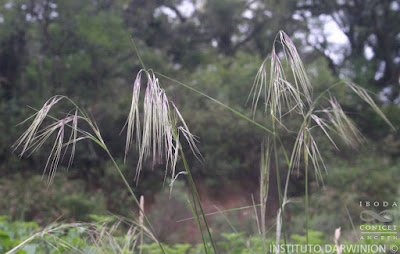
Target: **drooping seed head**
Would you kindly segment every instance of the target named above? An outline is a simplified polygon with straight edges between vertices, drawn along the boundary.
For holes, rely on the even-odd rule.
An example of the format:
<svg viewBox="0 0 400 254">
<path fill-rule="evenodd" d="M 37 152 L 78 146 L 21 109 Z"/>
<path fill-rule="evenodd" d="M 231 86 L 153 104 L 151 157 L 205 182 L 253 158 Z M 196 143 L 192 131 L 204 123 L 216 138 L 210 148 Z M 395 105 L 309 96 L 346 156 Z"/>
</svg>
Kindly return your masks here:
<svg viewBox="0 0 400 254">
<path fill-rule="evenodd" d="M 143 104 L 143 122 L 140 126 L 139 115 L 139 88 L 134 89 L 140 82 L 135 81 L 131 107 L 127 122 L 127 137 L 125 154 L 127 154 L 133 140 L 134 129 L 136 129 L 136 138 L 139 149 L 139 156 L 137 164 L 135 178 L 137 182 L 144 163 L 147 158 L 152 154 L 152 165 L 166 163 L 166 173 L 169 167 L 173 180 L 175 176 L 175 170 L 180 144 L 179 137 L 182 135 L 187 140 L 190 147 L 198 159 L 200 153 L 196 145 L 197 140 L 195 136 L 191 134 L 181 114 L 173 103 L 171 103 L 175 111 L 171 111 L 169 100 L 165 92 L 161 87 L 158 79 L 152 71 L 141 70 L 135 80 L 140 80 L 143 71 L 147 79 L 147 85 L 144 96 Z M 182 127 L 178 125 L 173 116 L 173 112 L 177 114 Z"/>
<path fill-rule="evenodd" d="M 26 121 L 31 118 L 34 117 L 34 119 L 30 126 L 27 129 L 13 145 L 14 151 L 19 148 L 18 147 L 22 145 L 23 147 L 21 152 L 20 155 L 22 157 L 24 153 L 28 150 L 28 148 L 32 142 L 33 137 L 34 138 L 38 131 L 43 121 L 46 117 L 51 108 L 56 104 L 62 99 L 65 97 L 61 96 L 54 96 L 45 102 L 42 108 L 36 113 L 21 123 L 27 122 Z"/>
<path fill-rule="evenodd" d="M 348 87 L 357 95 L 368 104 L 369 104 L 374 111 L 394 130 L 396 130 L 396 129 L 376 104 L 369 94 L 367 90 L 353 83 L 349 82 L 345 82 Z"/>
<path fill-rule="evenodd" d="M 284 32 L 280 31 L 280 40 L 286 60 L 289 62 L 289 66 L 294 78 L 294 84 L 292 84 L 287 80 L 285 72 L 280 59 L 276 51 L 275 42 L 273 46 L 270 59 L 269 83 L 267 77 L 267 62 L 268 58 L 264 60 L 257 74 L 250 93 L 249 99 L 252 93 L 252 109 L 254 115 L 262 92 L 264 89 L 265 111 L 269 113 L 273 119 L 279 119 L 287 113 L 294 112 L 304 115 L 304 99 L 310 106 L 311 102 L 311 92 L 312 88 L 304 67 L 295 46 L 288 36 Z M 284 107 L 288 112 L 283 112 Z"/>
<path fill-rule="evenodd" d="M 329 120 L 336 131 L 346 144 L 353 148 L 357 147 L 357 145 L 363 141 L 362 135 L 353 122 L 347 115 L 343 110 L 338 101 L 334 98 L 329 98 L 329 102 L 332 108 L 324 110 Z"/>
<path fill-rule="evenodd" d="M 126 125 L 127 125 L 127 134 L 125 152 L 125 159 L 126 161 L 127 151 L 129 150 L 134 138 L 134 132 L 136 128 L 136 139 L 139 149 L 141 145 L 140 140 L 141 142 L 141 137 L 139 111 L 139 100 L 141 84 L 141 79 L 142 71 L 139 71 L 134 82 L 132 97 L 131 107 Z"/>
<path fill-rule="evenodd" d="M 32 118 L 34 118 L 32 123 L 14 144 L 14 150 L 21 146 L 23 147 L 20 156 L 28 153 L 28 156 L 39 149 L 55 132 L 56 136 L 45 166 L 43 174 L 48 173 L 48 181 L 49 185 L 53 182 L 54 176 L 59 164 L 62 160 L 69 146 L 72 145 L 71 153 L 68 164 L 68 169 L 73 162 L 75 151 L 76 143 L 86 137 L 78 137 L 77 133 L 78 131 L 78 110 L 76 109 L 73 115 L 68 114 L 63 118 L 56 121 L 42 128 L 40 128 L 45 118 L 47 117 L 50 110 L 53 106 L 61 100 L 67 97 L 61 96 L 54 96 L 45 102 L 44 106 L 33 115 L 23 122 L 25 122 Z M 68 126 L 71 130 L 69 138 L 65 142 L 65 130 Z M 64 155 L 61 154 L 64 149 Z"/>
</svg>

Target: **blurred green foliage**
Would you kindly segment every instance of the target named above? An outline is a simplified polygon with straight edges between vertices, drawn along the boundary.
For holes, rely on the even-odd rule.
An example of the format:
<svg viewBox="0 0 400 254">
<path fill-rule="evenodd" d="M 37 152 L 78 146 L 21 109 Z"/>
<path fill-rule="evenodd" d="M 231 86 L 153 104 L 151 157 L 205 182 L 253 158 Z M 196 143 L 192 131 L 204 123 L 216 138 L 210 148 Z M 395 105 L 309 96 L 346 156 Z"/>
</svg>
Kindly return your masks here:
<svg viewBox="0 0 400 254">
<path fill-rule="evenodd" d="M 133 37 L 146 67 L 180 80 L 202 91 L 251 117 L 248 95 L 261 62 L 268 55 L 277 32 L 283 28 L 293 39 L 303 58 L 316 95 L 338 81 L 339 77 L 349 78 L 377 93 L 385 92 L 389 94 L 385 100 L 381 100 L 382 109 L 397 128 L 400 128 L 400 110 L 396 95 L 398 91 L 398 18 L 389 1 L 366 1 L 366 5 L 359 6 L 353 1 L 331 1 L 330 5 L 322 1 L 271 1 L 267 4 L 263 1 L 209 1 L 157 0 L 96 0 L 92 1 L 8 0 L 0 4 L 0 190 L 0 213 L 9 216 L 10 220 L 35 221 L 42 226 L 58 219 L 87 221 L 92 213 L 103 215 L 109 212 L 128 216 L 134 214 L 134 203 L 102 150 L 89 142 L 78 144 L 74 163 L 67 173 L 61 168 L 54 184 L 48 188 L 41 177 L 51 144 L 27 158 L 20 159 L 11 147 L 27 125 L 16 125 L 35 112 L 26 106 L 40 108 L 51 95 L 62 94 L 71 97 L 95 119 L 105 140 L 137 195 L 144 194 L 155 208 L 151 213 L 159 228 L 164 222 L 171 226 L 178 217 L 187 215 L 186 198 L 180 194 L 169 199 L 167 181 L 163 190 L 164 166 L 146 164 L 138 186 L 134 181 L 137 153 L 134 149 L 124 164 L 124 134 L 119 135 L 128 115 L 133 80 L 141 65 L 133 47 Z M 399 171 L 400 141 L 398 133 L 392 133 L 382 120 L 344 88 L 338 87 L 330 92 L 339 98 L 343 106 L 366 136 L 366 143 L 358 152 L 350 151 L 339 144 L 340 151 L 334 150 L 327 139 L 317 138 L 327 162 L 329 175 L 324 176 L 325 188 L 316 185 L 317 179 L 313 178 L 310 226 L 326 233 L 341 225 L 349 225 L 344 208 L 346 204 L 352 216 L 358 216 L 358 199 L 395 200 L 399 195 Z M 162 78 L 161 83 L 169 97 L 181 110 L 192 132 L 201 138 L 199 147 L 205 159 L 203 164 L 188 154 L 189 163 L 206 196 L 229 199 L 230 193 L 222 193 L 220 189 L 248 189 L 243 195 L 251 203 L 250 195 L 258 189 L 261 131 L 210 101 Z M 324 37 L 312 46 L 307 39 L 311 33 L 310 24 L 322 14 L 330 16 L 340 13 L 341 27 L 350 41 L 350 48 L 342 54 L 344 61 L 336 64 L 327 52 L 329 44 Z M 289 232 L 301 234 L 303 225 L 303 207 L 294 201 L 288 205 L 288 220 L 293 227 Z M 304 188 L 304 177 L 301 170 L 290 178 L 290 195 L 301 200 Z M 275 175 L 271 173 L 270 215 L 275 216 L 277 201 Z M 183 233 L 178 231 L 173 233 L 157 228 L 166 242 L 180 242 Z M 224 235 L 230 241 L 220 246 L 233 251 L 243 237 Z M 259 111 L 253 118 L 258 122 L 268 125 L 260 104 Z M 289 146 L 296 137 L 289 134 L 282 138 L 283 145 Z M 367 45 L 375 53 L 371 60 L 365 56 L 364 49 Z M 181 5 L 185 2 L 193 5 L 194 11 L 182 10 Z M 182 252 L 186 245 L 177 245 L 170 248 Z M 293 118 L 287 128 L 298 125 L 298 119 Z M 56 112 L 66 112 L 71 109 L 60 106 Z M 184 184 L 179 183 L 176 188 L 184 194 Z M 282 167 L 282 182 L 288 168 Z M 379 79 L 375 77 L 378 72 L 383 75 Z M 374 14 L 378 22 L 368 16 Z M 355 15 L 357 8 L 364 10 Z"/>
<path fill-rule="evenodd" d="M 106 212 L 106 204 L 102 190 L 95 191 L 88 193 L 82 180 L 68 180 L 65 175 L 60 174 L 53 186 L 49 186 L 38 175 L 25 175 L 17 174 L 7 179 L 1 179 L 0 189 L 3 195 L 0 201 L 0 213 L 9 215 L 12 220 L 22 220 L 35 221 L 43 225 L 49 224 L 57 219 L 87 221 L 89 215 L 94 213 L 101 214 Z"/>
<path fill-rule="evenodd" d="M 73 253 L 80 252 L 97 254 L 104 253 L 131 253 L 135 249 L 122 247 L 135 238 L 127 240 L 124 236 L 126 230 L 113 230 L 112 227 L 98 227 L 98 222 L 93 222 L 91 229 L 104 230 L 90 235 L 90 229 L 85 224 L 77 225 L 61 225 L 63 224 L 50 225 L 47 230 L 58 226 L 63 229 L 48 232 L 37 236 L 29 241 L 19 249 L 16 253 L 20 254 L 53 253 Z M 11 249 L 24 241 L 36 233 L 45 231 L 34 222 L 11 222 L 4 216 L 0 218 L 0 251 L 5 252 Z M 240 254 L 255 253 L 261 253 L 264 249 L 262 240 L 259 235 L 247 235 L 243 233 L 221 233 L 221 239 L 216 243 L 220 252 L 227 253 L 236 253 Z M 326 234 L 318 231 L 309 231 L 309 245 L 306 245 L 306 238 L 304 234 L 293 234 L 288 243 L 288 248 L 297 248 L 300 253 L 307 253 L 307 249 L 311 249 L 311 253 L 317 253 L 313 246 L 318 246 L 323 249 L 335 250 L 335 246 L 333 242 L 333 235 Z M 387 249 L 393 245 L 399 246 L 400 240 L 391 238 L 389 239 L 384 239 L 385 233 L 374 233 L 380 239 L 366 239 L 355 243 L 341 236 L 340 243 L 349 246 L 372 244 L 386 246 Z M 166 253 L 177 254 L 185 253 L 190 254 L 199 254 L 206 253 L 203 248 L 202 244 L 190 244 L 176 243 L 171 245 L 163 244 Z M 141 249 L 143 254 L 151 253 L 152 254 L 163 253 L 157 243 L 156 243 L 135 246 Z M 265 240 L 265 246 L 267 251 L 276 251 L 277 247 L 275 240 L 269 238 Z M 362 249 L 360 252 L 356 251 L 346 251 L 349 253 L 365 253 Z M 97 239 L 102 237 L 105 244 L 101 244 Z M 121 246 L 121 248 L 116 248 L 116 246 Z M 281 246 L 280 250 L 285 247 Z M 307 248 L 304 246 L 312 246 Z"/>
</svg>

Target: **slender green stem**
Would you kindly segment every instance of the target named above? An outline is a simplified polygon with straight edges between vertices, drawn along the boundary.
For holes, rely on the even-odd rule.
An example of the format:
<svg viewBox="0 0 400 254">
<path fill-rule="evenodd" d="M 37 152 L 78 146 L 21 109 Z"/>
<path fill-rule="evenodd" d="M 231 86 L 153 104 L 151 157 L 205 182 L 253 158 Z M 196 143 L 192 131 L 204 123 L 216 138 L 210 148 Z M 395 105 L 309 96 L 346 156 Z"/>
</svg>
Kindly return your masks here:
<svg viewBox="0 0 400 254">
<path fill-rule="evenodd" d="M 268 141 L 264 141 L 261 147 L 260 174 L 260 197 L 261 209 L 260 216 L 261 226 L 262 246 L 265 254 L 266 252 L 267 254 L 267 249 L 265 240 L 266 238 L 266 205 L 268 194 L 269 182 L 270 160 L 270 144 L 269 139 Z"/>
<path fill-rule="evenodd" d="M 110 151 L 106 145 L 98 129 L 96 124 L 91 121 L 87 117 L 86 121 L 90 126 L 95 133 L 97 137 L 97 138 L 92 135 L 88 133 L 90 139 L 95 141 L 103 150 L 105 150 L 120 176 L 124 184 L 127 188 L 129 192 L 134 199 L 135 202 L 147 223 L 149 227 L 151 232 L 155 238 L 161 249 L 163 253 L 166 253 L 164 248 L 163 247 L 156 234 L 154 229 L 151 224 L 149 220 L 141 206 L 140 203 L 129 184 L 115 160 Z"/>
<path fill-rule="evenodd" d="M 139 202 L 137 198 L 129 184 L 115 160 L 105 143 L 99 131 L 96 126 L 89 118 L 86 113 L 79 108 L 72 100 L 64 96 L 66 98 L 84 115 L 84 120 L 88 123 L 90 127 L 95 133 L 96 137 L 90 133 L 80 129 L 76 130 L 100 146 L 107 154 L 115 167 L 121 178 L 124 184 L 133 198 L 140 211 L 143 215 L 152 233 L 160 247 L 163 253 L 166 253 L 153 228 L 148 218 L 141 207 Z M 47 117 L 52 118 L 50 119 L 58 120 L 57 118 L 47 113 Z M 36 108 L 30 107 L 32 109 L 38 111 Z M 69 123 L 67 126 L 72 127 Z"/>
<path fill-rule="evenodd" d="M 218 207 L 214 205 L 214 206 L 218 211 L 219 213 L 225 220 L 229 225 L 233 231 L 237 234 L 239 234 L 239 233 L 232 223 L 230 221 L 226 215 L 225 215 L 223 211 L 218 208 Z M 246 247 L 248 247 L 247 245 Z"/>
<path fill-rule="evenodd" d="M 192 190 L 192 192 L 196 198 L 198 204 L 202 215 L 205 226 L 213 247 L 214 253 L 217 253 L 217 249 L 210 230 L 209 227 L 206 216 L 202 207 L 200 198 L 198 193 L 192 176 L 184 154 L 183 150 L 181 146 L 179 146 L 179 148 L 183 163 L 184 163 L 185 170 L 187 174 L 188 179 Z"/>
<path fill-rule="evenodd" d="M 309 154 L 306 146 L 304 146 L 305 166 L 305 218 L 305 223 L 306 239 L 306 243 L 308 247 L 309 241 L 309 232 L 308 228 L 309 218 L 309 197 L 308 195 L 309 191 L 309 187 L 308 183 L 309 183 L 308 177 L 309 159 Z M 307 132 L 307 143 L 309 143 L 311 139 L 311 134 Z M 309 251 L 307 247 L 307 251 L 309 254 Z"/>
<path fill-rule="evenodd" d="M 179 81 L 164 75 L 160 73 L 156 72 L 156 74 L 165 78 L 186 88 L 192 91 L 209 99 L 215 103 L 229 110 L 236 115 L 246 120 L 260 128 L 267 132 L 271 134 L 274 134 L 274 132 L 257 122 L 247 117 L 238 111 L 221 102 L 210 96 L 190 86 Z"/>
<path fill-rule="evenodd" d="M 308 210 L 309 203 L 308 196 L 308 163 L 306 163 L 305 172 L 305 218 L 305 223 L 306 239 L 307 247 L 309 242 L 308 227 L 308 215 L 309 217 Z"/>
<path fill-rule="evenodd" d="M 134 41 L 133 37 L 131 37 L 131 40 L 133 45 L 134 51 L 135 51 L 137 55 L 141 65 L 144 70 L 146 70 L 144 63 L 141 57 Z"/>
<path fill-rule="evenodd" d="M 213 245 L 214 251 L 216 254 L 216 249 L 215 244 L 211 235 L 208 225 L 198 194 L 192 177 L 181 146 L 179 146 L 180 152 L 184 163 L 185 169 L 188 175 L 189 180 L 192 190 L 192 194 L 194 209 L 190 208 L 195 211 L 194 216 L 198 218 L 199 218 L 198 212 L 197 209 L 196 198 L 200 208 L 208 233 Z M 147 74 L 147 70 L 141 57 L 134 41 L 132 37 L 132 41 L 134 49 L 139 59 L 141 66 Z M 199 229 L 200 230 L 204 245 L 206 253 L 208 252 L 207 243 L 203 235 L 202 229 L 200 223 L 198 223 Z M 178 135 L 173 134 L 176 139 Z M 162 248 L 161 244 L 160 247 Z"/>
<path fill-rule="evenodd" d="M 188 204 L 193 215 L 200 231 L 201 236 L 202 238 L 204 249 L 206 253 L 207 254 L 208 252 L 207 242 L 202 231 L 201 223 L 200 222 L 198 213 L 197 208 L 193 208 L 193 207 L 189 200 L 188 199 Z M 193 192 L 191 192 L 192 194 L 192 198 L 195 206 L 195 202 L 196 202 L 193 195 Z"/>
<path fill-rule="evenodd" d="M 204 213 L 198 193 L 187 162 L 182 148 L 179 141 L 176 145 L 177 145 L 179 149 L 184 165 L 186 174 L 189 180 L 189 184 L 191 188 L 191 194 L 193 202 L 193 208 L 189 202 L 189 204 L 193 215 L 196 220 L 202 239 L 204 247 L 206 253 L 208 253 L 208 244 L 206 239 L 204 236 L 201 224 L 199 219 L 200 217 L 198 213 L 197 203 L 199 205 L 209 236 L 212 242 L 212 237 L 209 230 L 206 218 Z M 175 140 L 179 139 L 178 133 L 178 129 L 176 127 L 173 122 L 173 128 L 172 134 Z M 214 251 L 215 251 L 215 247 L 213 242 Z"/>
<path fill-rule="evenodd" d="M 157 242 L 163 253 L 167 253 L 166 252 L 158 238 L 153 227 L 152 226 L 148 218 L 142 209 L 140 205 L 140 203 L 137 198 L 129 184 L 118 165 L 108 149 L 104 143 L 103 144 L 102 148 L 105 150 L 120 176 L 124 184 L 127 188 L 129 192 L 134 199 L 135 202 L 139 208 L 140 212 L 142 212 L 144 218 Z"/>
<path fill-rule="evenodd" d="M 193 188 L 195 189 L 195 186 L 190 183 L 192 182 L 189 182 L 192 190 L 190 192 L 192 197 L 193 203 L 193 207 L 189 202 L 190 208 L 191 210 L 193 215 L 196 220 L 201 236 L 206 254 L 208 253 L 208 244 L 203 232 L 203 230 L 199 219 L 200 217 L 198 210 L 197 200 L 194 193 Z M 184 160 L 184 165 L 186 162 L 186 160 Z M 186 172 L 188 172 L 187 170 Z M 185 168 L 186 170 L 186 167 Z M 200 204 L 201 206 L 201 203 Z"/>
<path fill-rule="evenodd" d="M 140 212 L 139 215 L 140 233 L 140 247 L 139 254 L 142 254 L 143 250 L 144 238 L 144 227 L 143 223 L 144 213 Z M 140 198 L 140 207 L 143 211 L 144 209 L 144 198 L 142 195 Z"/>
<path fill-rule="evenodd" d="M 247 206 L 246 206 L 235 208 L 223 210 L 219 210 L 216 212 L 214 212 L 206 213 L 205 216 L 208 216 L 217 214 L 230 212 L 237 211 L 245 209 L 254 208 L 256 206 L 261 206 L 261 204 L 253 204 L 255 205 Z M 195 218 L 191 217 L 191 218 L 187 218 L 176 221 L 178 222 L 182 222 L 187 221 Z"/>
<path fill-rule="evenodd" d="M 276 136 L 278 135 L 274 134 L 273 137 L 274 152 L 275 166 L 276 171 L 277 185 L 279 199 L 280 209 L 281 210 L 280 217 L 282 218 L 278 218 L 282 221 L 282 232 L 284 237 L 285 253 L 287 253 L 286 248 L 287 243 L 285 226 L 284 217 L 283 201 L 281 187 L 281 183 L 278 157 L 278 150 L 277 152 L 278 146 L 277 147 Z M 273 129 L 275 134 L 275 124 L 273 124 Z"/>
<path fill-rule="evenodd" d="M 274 137 L 274 146 L 277 175 L 277 182 L 278 186 L 279 198 L 281 213 L 282 219 L 284 213 L 282 195 L 280 181 L 279 167 L 277 157 L 277 145 L 275 137 L 276 136 L 275 131 L 272 131 L 264 126 L 249 118 L 244 115 L 238 111 L 221 102 L 210 96 L 190 86 L 179 81 L 157 72 L 156 73 L 156 74 L 165 78 L 186 88 L 196 93 L 209 99 L 215 103 L 229 110 L 236 115 L 246 120 L 256 126 L 273 135 Z M 285 231 L 285 226 L 283 218 L 282 220 L 282 226 L 284 237 L 284 239 L 285 247 L 287 242 Z M 286 151 L 285 152 L 285 157 L 288 162 L 288 157 Z M 282 144 L 280 138 L 278 138 L 281 144 Z M 289 166 L 290 168 L 290 163 Z"/>
</svg>

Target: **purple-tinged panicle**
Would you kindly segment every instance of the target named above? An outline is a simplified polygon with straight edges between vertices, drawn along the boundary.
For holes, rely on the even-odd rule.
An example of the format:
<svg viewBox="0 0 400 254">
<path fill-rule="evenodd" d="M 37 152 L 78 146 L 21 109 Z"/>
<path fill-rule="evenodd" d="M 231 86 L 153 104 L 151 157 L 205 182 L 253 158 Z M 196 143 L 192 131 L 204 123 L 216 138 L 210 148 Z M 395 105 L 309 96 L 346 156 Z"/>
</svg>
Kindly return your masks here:
<svg viewBox="0 0 400 254">
<path fill-rule="evenodd" d="M 31 117 L 35 117 L 32 123 L 28 128 L 14 144 L 13 146 L 15 151 L 19 146 L 23 145 L 23 148 L 20 154 L 21 158 L 27 150 L 38 131 L 43 121 L 46 117 L 51 108 L 62 99 L 65 97 L 61 96 L 54 96 L 45 102 L 42 108 L 35 114 L 24 121 L 24 122 L 31 118 Z"/>
<path fill-rule="evenodd" d="M 311 92 L 312 88 L 302 63 L 295 46 L 288 36 L 284 32 L 280 32 L 280 41 L 283 48 L 283 52 L 290 65 L 290 69 L 293 75 L 294 81 L 294 85 L 287 81 L 285 72 L 279 57 L 276 51 L 275 42 L 272 48 L 270 62 L 269 81 L 268 83 L 267 76 L 266 65 L 268 58 L 264 60 L 257 74 L 252 88 L 250 92 L 249 99 L 252 93 L 252 109 L 254 115 L 258 102 L 263 90 L 264 90 L 265 112 L 269 113 L 274 121 L 276 120 L 280 121 L 283 116 L 289 113 L 294 112 L 305 116 L 304 108 L 305 109 L 303 101 L 307 101 L 310 106 L 311 102 Z"/>
<path fill-rule="evenodd" d="M 53 133 L 57 133 L 54 143 L 44 168 L 44 175 L 47 171 L 49 175 L 49 184 L 53 183 L 54 176 L 59 164 L 62 160 L 68 148 L 68 146 L 72 144 L 71 154 L 69 160 L 68 169 L 72 163 L 74 158 L 76 142 L 85 138 L 86 137 L 78 137 L 77 133 L 78 131 L 78 110 L 76 109 L 73 115 L 68 114 L 67 116 L 48 125 L 42 128 L 40 127 L 47 116 L 52 107 L 65 97 L 63 96 L 54 96 L 44 103 L 43 107 L 35 114 L 23 122 L 25 122 L 34 116 L 34 120 L 28 128 L 14 144 L 14 149 L 16 149 L 20 146 L 24 146 L 20 155 L 21 157 L 29 151 L 28 156 L 39 149 L 52 135 Z M 65 127 L 71 127 L 71 132 L 68 141 L 64 142 L 65 132 Z M 64 148 L 64 153 L 61 157 L 61 153 Z"/>
<path fill-rule="evenodd" d="M 326 114 L 336 132 L 337 132 L 347 145 L 351 147 L 356 148 L 358 144 L 362 142 L 363 138 L 360 132 L 349 117 L 346 114 L 343 110 L 336 98 L 330 98 L 329 101 L 331 108 L 325 111 Z"/>
<path fill-rule="evenodd" d="M 146 72 L 147 84 L 144 97 L 143 116 L 143 121 L 142 128 L 138 125 L 139 107 L 139 93 L 134 93 L 132 100 L 130 113 L 127 121 L 128 129 L 125 154 L 127 154 L 132 142 L 134 123 L 136 121 L 136 131 L 141 133 L 136 135 L 136 141 L 139 145 L 139 158 L 137 164 L 135 178 L 137 183 L 144 163 L 148 156 L 152 155 L 152 165 L 166 163 L 166 173 L 169 167 L 173 179 L 175 175 L 175 168 L 178 156 L 180 142 L 179 140 L 180 132 L 187 139 L 190 147 L 197 157 L 199 153 L 195 143 L 197 140 L 189 131 L 187 126 L 182 116 L 173 103 L 172 104 L 183 126 L 178 127 L 172 115 L 168 98 L 165 92 L 161 87 L 158 80 L 152 71 L 147 71 L 141 70 L 140 72 Z"/>
<path fill-rule="evenodd" d="M 125 159 L 126 161 L 127 152 L 129 149 L 133 141 L 134 137 L 134 131 L 136 128 L 136 140 L 138 143 L 139 148 L 140 146 L 140 137 L 141 139 L 140 132 L 140 127 L 139 110 L 138 106 L 139 102 L 140 91 L 141 85 L 141 79 L 142 71 L 139 71 L 134 82 L 134 85 L 132 95 L 132 99 L 131 108 L 126 125 L 127 125 L 127 134 L 125 152 Z"/>
</svg>

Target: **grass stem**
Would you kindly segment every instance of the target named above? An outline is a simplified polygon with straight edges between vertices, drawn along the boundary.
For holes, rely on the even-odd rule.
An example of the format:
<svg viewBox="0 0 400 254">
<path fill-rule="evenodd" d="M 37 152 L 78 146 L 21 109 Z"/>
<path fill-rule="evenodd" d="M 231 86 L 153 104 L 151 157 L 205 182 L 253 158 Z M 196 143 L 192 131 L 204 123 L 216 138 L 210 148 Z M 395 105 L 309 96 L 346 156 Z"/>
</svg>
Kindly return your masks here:
<svg viewBox="0 0 400 254">
<path fill-rule="evenodd" d="M 180 145 L 179 148 L 183 163 L 184 163 L 185 170 L 187 174 L 192 193 L 196 199 L 195 202 L 196 204 L 196 200 L 199 206 L 202 217 L 205 224 L 206 229 L 213 247 L 214 253 L 218 253 L 217 252 L 216 246 L 211 233 L 203 208 L 201 204 L 201 201 L 198 193 L 192 176 L 182 148 Z"/>
</svg>

